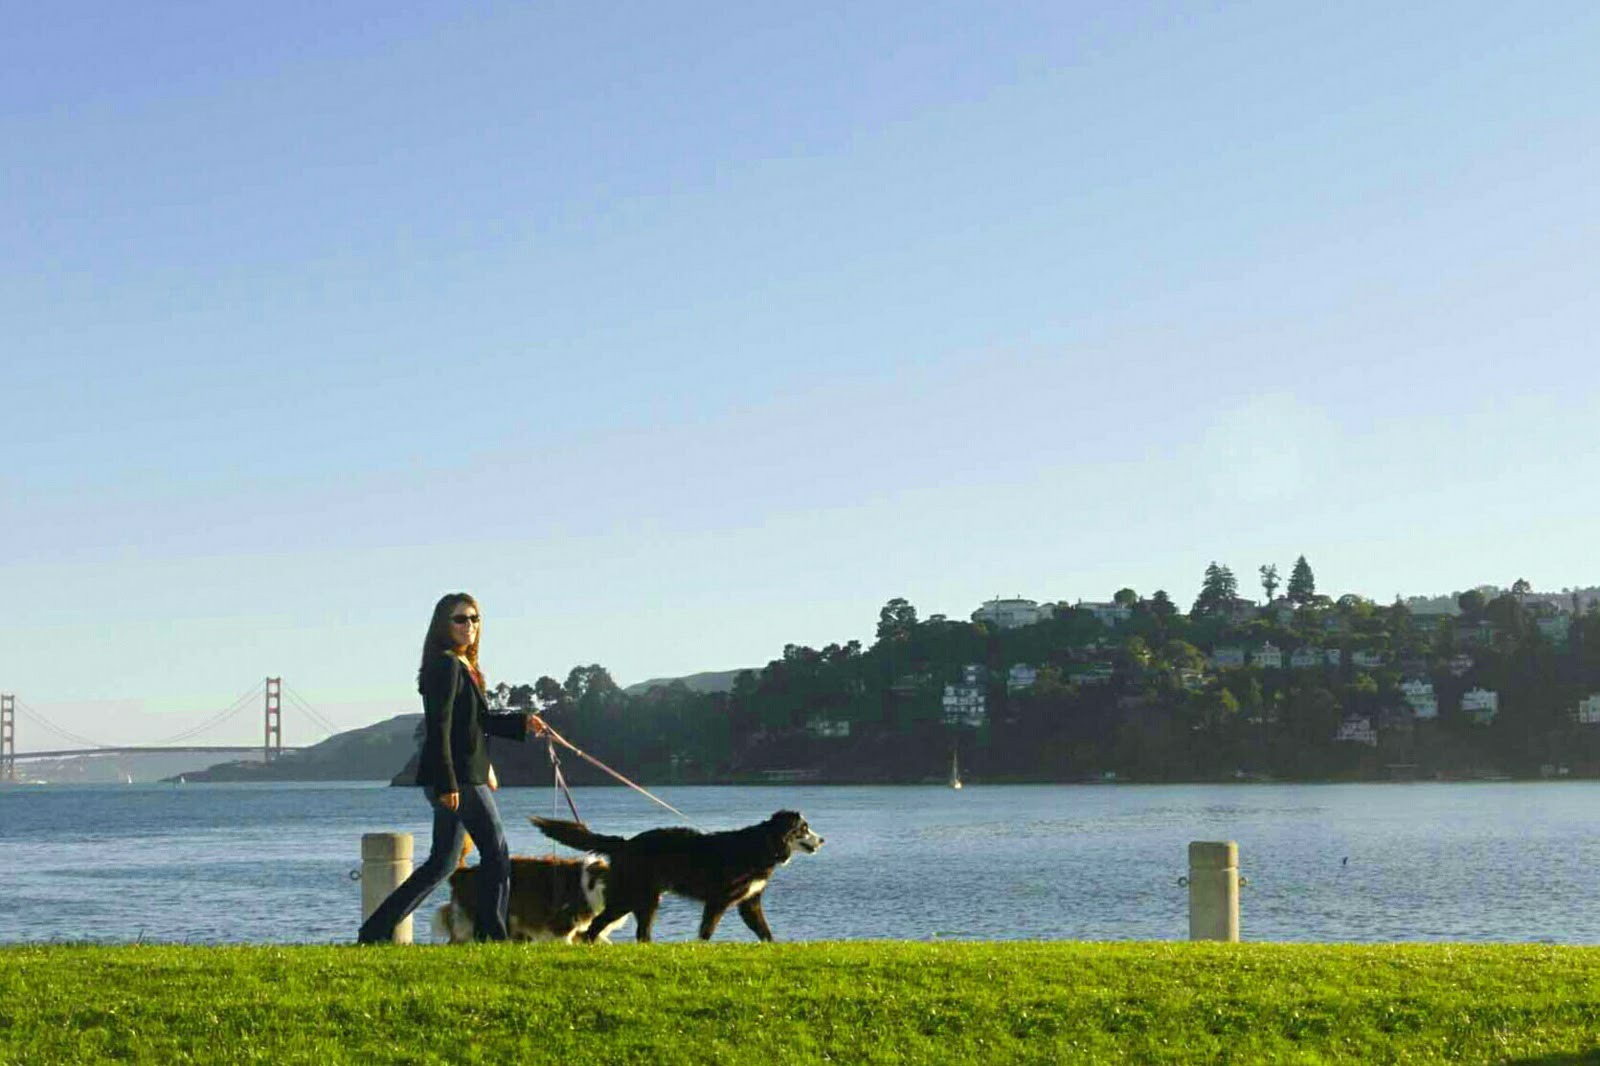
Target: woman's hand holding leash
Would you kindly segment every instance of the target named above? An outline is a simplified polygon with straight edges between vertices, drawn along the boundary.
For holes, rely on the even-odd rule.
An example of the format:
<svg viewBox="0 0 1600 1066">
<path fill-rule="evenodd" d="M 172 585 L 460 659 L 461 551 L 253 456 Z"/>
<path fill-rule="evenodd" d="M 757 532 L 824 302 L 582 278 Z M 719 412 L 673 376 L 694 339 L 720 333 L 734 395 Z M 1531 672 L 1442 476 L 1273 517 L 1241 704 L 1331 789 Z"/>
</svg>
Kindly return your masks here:
<svg viewBox="0 0 1600 1066">
<path fill-rule="evenodd" d="M 548 728 L 547 724 L 544 721 L 537 713 L 529 713 L 526 718 L 526 722 L 527 730 L 532 737 L 537 738 L 544 736 Z"/>
<path fill-rule="evenodd" d="M 459 807 L 459 792 L 447 792 L 439 795 L 439 802 L 444 808 L 453 812 L 457 811 Z"/>
</svg>

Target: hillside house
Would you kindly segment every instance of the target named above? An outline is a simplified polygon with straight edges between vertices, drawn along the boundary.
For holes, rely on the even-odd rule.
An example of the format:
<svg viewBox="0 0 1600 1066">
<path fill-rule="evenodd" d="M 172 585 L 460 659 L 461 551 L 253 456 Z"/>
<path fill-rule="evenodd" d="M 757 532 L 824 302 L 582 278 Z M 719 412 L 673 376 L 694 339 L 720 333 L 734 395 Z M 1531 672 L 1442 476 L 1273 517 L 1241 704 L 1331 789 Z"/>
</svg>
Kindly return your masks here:
<svg viewBox="0 0 1600 1066">
<path fill-rule="evenodd" d="M 1438 717 L 1438 704 L 1432 681 L 1417 679 L 1402 681 L 1400 687 L 1403 697 L 1410 706 L 1416 719 L 1430 719 Z"/>
<path fill-rule="evenodd" d="M 1448 667 L 1453 676 L 1459 677 L 1463 676 L 1471 670 L 1475 664 L 1473 657 L 1464 653 L 1460 653 L 1451 658 L 1448 663 Z"/>
<path fill-rule="evenodd" d="M 1600 693 L 1596 693 L 1578 702 L 1575 718 L 1579 724 L 1600 724 Z"/>
<path fill-rule="evenodd" d="M 1442 624 L 1455 624 L 1455 620 L 1459 613 L 1458 609 L 1441 606 L 1411 607 L 1412 626 L 1420 631 L 1429 632 L 1435 631 Z"/>
<path fill-rule="evenodd" d="M 1295 650 L 1290 657 L 1290 666 L 1294 669 L 1307 669 L 1321 667 L 1325 660 L 1321 649 L 1306 645 Z"/>
<path fill-rule="evenodd" d="M 808 734 L 814 737 L 823 738 L 848 738 L 851 733 L 851 722 L 847 720 L 824 717 L 819 717 L 808 720 L 806 727 Z"/>
<path fill-rule="evenodd" d="M 1539 633 L 1544 637 L 1559 646 L 1564 646 L 1568 643 L 1570 630 L 1571 616 L 1566 614 L 1556 614 L 1536 619 L 1536 624 Z"/>
<path fill-rule="evenodd" d="M 1475 687 L 1462 696 L 1460 705 L 1463 713 L 1476 724 L 1487 725 L 1494 720 L 1498 712 L 1498 695 L 1496 691 Z"/>
<path fill-rule="evenodd" d="M 1219 646 L 1214 649 L 1211 658 L 1212 665 L 1217 668 L 1238 668 L 1245 666 L 1245 653 L 1243 648 L 1236 646 Z"/>
<path fill-rule="evenodd" d="M 1364 744 L 1371 747 L 1377 747 L 1378 738 L 1370 717 L 1360 716 L 1346 717 L 1332 738 L 1336 742 L 1347 742 Z"/>
<path fill-rule="evenodd" d="M 1385 659 L 1382 653 L 1369 649 L 1361 649 L 1352 653 L 1351 660 L 1352 664 L 1358 667 L 1368 669 L 1380 668 L 1384 665 Z"/>
<path fill-rule="evenodd" d="M 1090 612 L 1102 624 L 1111 629 L 1132 618 L 1133 611 L 1131 607 L 1113 602 L 1096 602 L 1079 600 L 1074 606 L 1073 610 Z"/>
<path fill-rule="evenodd" d="M 961 682 L 945 685 L 942 702 L 944 722 L 948 725 L 976 728 L 986 724 L 988 717 L 985 669 L 980 664 L 971 664 L 964 667 Z"/>
<path fill-rule="evenodd" d="M 1100 685 L 1107 684 L 1112 680 L 1114 671 L 1112 663 L 1104 661 L 1068 665 L 1065 671 L 1066 680 L 1073 685 Z"/>
<path fill-rule="evenodd" d="M 1281 669 L 1283 664 L 1281 650 L 1269 641 L 1264 643 L 1252 653 L 1252 661 L 1254 665 L 1264 669 Z"/>
<path fill-rule="evenodd" d="M 1007 690 L 1012 693 L 1032 688 L 1037 679 L 1038 669 L 1030 664 L 1022 663 L 1016 663 L 1011 666 L 1007 675 Z"/>
<path fill-rule="evenodd" d="M 1018 597 L 1010 599 L 996 598 L 986 602 L 971 614 L 972 622 L 986 622 L 1003 629 L 1012 629 L 1035 624 L 1053 618 L 1055 609 L 1053 604 L 1040 604 L 1034 601 Z"/>
<path fill-rule="evenodd" d="M 1327 648 L 1325 651 L 1326 660 L 1328 665 L 1336 667 L 1340 665 L 1342 661 L 1342 649 L 1338 648 Z"/>
</svg>

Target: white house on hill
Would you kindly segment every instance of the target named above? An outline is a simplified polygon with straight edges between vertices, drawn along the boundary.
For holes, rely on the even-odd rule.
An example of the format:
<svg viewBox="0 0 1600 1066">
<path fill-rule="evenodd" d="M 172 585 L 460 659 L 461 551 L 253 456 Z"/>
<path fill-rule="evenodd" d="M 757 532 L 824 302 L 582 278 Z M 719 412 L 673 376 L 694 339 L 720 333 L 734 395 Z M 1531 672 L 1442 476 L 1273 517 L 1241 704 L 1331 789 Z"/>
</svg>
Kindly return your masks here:
<svg viewBox="0 0 1600 1066">
<path fill-rule="evenodd" d="M 1292 668 L 1297 669 L 1317 668 L 1323 665 L 1324 659 L 1321 649 L 1308 645 L 1296 649 L 1291 655 L 1290 664 Z"/>
<path fill-rule="evenodd" d="M 1373 747 L 1377 747 L 1378 739 L 1370 717 L 1350 717 L 1343 720 L 1333 739 L 1337 742 L 1347 742 L 1360 743 Z"/>
<path fill-rule="evenodd" d="M 943 715 L 945 724 L 972 727 L 982 726 L 987 720 L 987 696 L 982 665 L 972 664 L 964 667 L 962 682 L 945 686 L 943 697 Z"/>
<path fill-rule="evenodd" d="M 1012 629 L 1034 624 L 1054 616 L 1054 605 L 1042 604 L 1024 598 L 1001 599 L 997 598 L 986 602 L 971 615 L 972 621 L 991 623 L 1003 629 Z"/>
<path fill-rule="evenodd" d="M 1408 680 L 1401 683 L 1400 687 L 1403 695 L 1417 719 L 1429 719 L 1438 717 L 1438 704 L 1432 682 L 1423 680 Z"/>
<path fill-rule="evenodd" d="M 1104 625 L 1111 628 L 1129 620 L 1133 613 L 1131 607 L 1113 602 L 1093 602 L 1080 600 L 1074 606 L 1075 610 L 1089 611 Z"/>
<path fill-rule="evenodd" d="M 1498 712 L 1498 695 L 1496 691 L 1479 688 L 1472 688 L 1461 697 L 1461 710 L 1477 724 L 1488 724 L 1494 720 Z"/>
</svg>

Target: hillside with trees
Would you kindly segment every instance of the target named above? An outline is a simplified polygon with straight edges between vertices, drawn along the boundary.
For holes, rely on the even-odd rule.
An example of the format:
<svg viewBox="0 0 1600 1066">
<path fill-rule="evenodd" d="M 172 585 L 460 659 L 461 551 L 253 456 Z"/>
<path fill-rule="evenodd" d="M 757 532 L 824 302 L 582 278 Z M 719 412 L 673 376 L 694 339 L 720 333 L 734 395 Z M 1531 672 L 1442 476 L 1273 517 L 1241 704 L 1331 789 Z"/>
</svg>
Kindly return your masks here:
<svg viewBox="0 0 1600 1066">
<path fill-rule="evenodd" d="M 1356 594 L 1323 595 L 1303 555 L 1281 583 L 1274 564 L 1259 568 L 1265 600 L 1246 601 L 1230 568 L 1212 562 L 1188 615 L 1161 589 L 1148 596 L 1124 588 L 1106 603 L 1003 601 L 1038 616 L 1028 624 L 999 623 L 979 609 L 970 620 L 922 617 L 906 599 L 891 600 L 880 610 L 872 644 L 789 645 L 762 669 L 739 672 L 729 691 L 696 691 L 679 682 L 626 694 L 598 664 L 575 667 L 566 678 L 497 686 L 493 698 L 504 707 L 538 708 L 567 737 L 630 776 L 648 782 L 913 782 L 941 779 L 956 748 L 969 775 L 987 781 L 1327 779 L 1600 776 L 1600 725 L 1579 720 L 1579 705 L 1600 693 L 1600 598 L 1535 593 L 1523 582 L 1456 593 L 1453 602 L 1379 603 Z M 549 762 L 542 746 L 495 744 L 495 762 L 507 784 L 549 783 Z M 604 783 L 605 778 L 568 755 L 562 765 L 573 782 Z"/>
</svg>

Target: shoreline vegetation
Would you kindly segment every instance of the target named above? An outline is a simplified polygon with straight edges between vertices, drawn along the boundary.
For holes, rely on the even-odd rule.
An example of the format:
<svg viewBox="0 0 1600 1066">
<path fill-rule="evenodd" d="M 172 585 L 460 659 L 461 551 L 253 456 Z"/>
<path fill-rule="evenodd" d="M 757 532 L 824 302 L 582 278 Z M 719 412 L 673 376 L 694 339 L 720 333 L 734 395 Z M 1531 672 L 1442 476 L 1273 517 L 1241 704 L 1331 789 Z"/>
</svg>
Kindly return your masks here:
<svg viewBox="0 0 1600 1066">
<path fill-rule="evenodd" d="M 1187 615 L 1160 589 L 1148 597 L 1124 588 L 1106 603 L 990 600 L 964 622 L 936 615 L 923 619 L 906 599 L 891 599 L 879 612 L 875 640 L 814 648 L 792 644 L 761 669 L 705 674 L 623 690 L 600 664 L 573 667 L 565 681 L 501 682 L 491 694 L 501 708 L 538 709 L 570 740 L 643 784 L 916 784 L 944 782 L 955 750 L 966 780 L 981 783 L 1477 780 L 1600 777 L 1600 589 L 1538 594 L 1519 580 L 1507 591 L 1486 586 L 1449 597 L 1399 599 L 1386 606 L 1352 593 L 1334 599 L 1317 593 L 1310 565 L 1301 557 L 1280 597 L 1275 568 L 1262 567 L 1263 601 L 1244 600 L 1229 568 L 1213 563 Z M 275 761 L 215 767 L 189 780 L 413 779 L 416 715 L 401 716 Z M 550 767 L 542 745 L 491 743 L 494 761 L 504 785 L 548 785 Z M 610 779 L 569 755 L 562 767 L 572 785 L 610 785 Z"/>
<path fill-rule="evenodd" d="M 35 945 L 0 947 L 0 1063 L 471 1061 L 877 1063 L 1010 1062 L 1600 1062 L 1600 948 L 1457 944 L 1335 945 L 1143 943 L 921 943 L 885 942 L 615 946 L 244 947 Z"/>
</svg>

